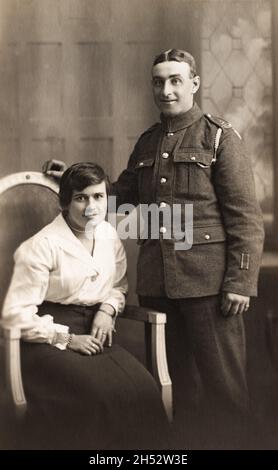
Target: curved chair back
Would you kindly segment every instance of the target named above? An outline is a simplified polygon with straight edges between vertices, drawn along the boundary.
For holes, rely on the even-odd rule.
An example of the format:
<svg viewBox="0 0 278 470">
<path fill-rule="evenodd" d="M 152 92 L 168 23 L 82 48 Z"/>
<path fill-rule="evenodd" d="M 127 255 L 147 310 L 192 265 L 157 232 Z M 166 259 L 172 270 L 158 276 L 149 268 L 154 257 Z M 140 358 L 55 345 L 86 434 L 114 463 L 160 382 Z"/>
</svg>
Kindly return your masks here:
<svg viewBox="0 0 278 470">
<path fill-rule="evenodd" d="M 0 312 L 2 307 L 3 301 L 11 278 L 13 267 L 13 254 L 16 248 L 24 241 L 33 235 L 52 220 L 59 213 L 58 186 L 56 182 L 49 178 L 38 172 L 19 172 L 0 179 L 0 219 L 1 223 L 0 236 L 0 257 L 1 261 L 0 276 Z"/>
</svg>

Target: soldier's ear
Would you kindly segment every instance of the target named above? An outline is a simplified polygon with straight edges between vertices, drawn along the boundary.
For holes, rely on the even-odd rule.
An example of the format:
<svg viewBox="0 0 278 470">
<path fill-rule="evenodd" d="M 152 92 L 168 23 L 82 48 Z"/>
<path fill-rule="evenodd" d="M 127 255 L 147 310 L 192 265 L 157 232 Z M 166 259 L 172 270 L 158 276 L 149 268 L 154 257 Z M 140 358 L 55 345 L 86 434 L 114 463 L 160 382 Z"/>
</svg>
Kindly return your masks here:
<svg viewBox="0 0 278 470">
<path fill-rule="evenodd" d="M 192 82 L 192 93 L 195 94 L 198 90 L 200 86 L 200 77 L 196 75 L 197 76 L 193 77 Z"/>
</svg>

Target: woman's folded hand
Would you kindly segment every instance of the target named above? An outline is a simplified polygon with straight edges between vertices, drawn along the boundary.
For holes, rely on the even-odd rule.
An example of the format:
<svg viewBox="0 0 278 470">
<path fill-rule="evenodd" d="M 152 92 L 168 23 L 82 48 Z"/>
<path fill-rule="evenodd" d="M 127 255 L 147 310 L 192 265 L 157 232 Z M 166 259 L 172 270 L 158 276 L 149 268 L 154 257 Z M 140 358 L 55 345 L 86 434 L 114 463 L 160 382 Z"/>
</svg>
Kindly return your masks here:
<svg viewBox="0 0 278 470">
<path fill-rule="evenodd" d="M 82 354 L 89 355 L 101 353 L 103 351 L 103 347 L 101 341 L 97 338 L 90 335 L 72 335 L 72 336 L 69 346 L 68 344 L 68 349 L 78 352 Z"/>
</svg>

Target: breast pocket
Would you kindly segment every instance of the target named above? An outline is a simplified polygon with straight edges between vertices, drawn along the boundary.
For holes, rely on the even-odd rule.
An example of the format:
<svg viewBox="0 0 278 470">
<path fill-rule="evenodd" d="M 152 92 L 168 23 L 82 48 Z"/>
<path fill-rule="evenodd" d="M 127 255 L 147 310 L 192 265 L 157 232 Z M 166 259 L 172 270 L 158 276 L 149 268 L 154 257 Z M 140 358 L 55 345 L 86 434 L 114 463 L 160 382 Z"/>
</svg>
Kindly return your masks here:
<svg viewBox="0 0 278 470">
<path fill-rule="evenodd" d="M 140 203 L 149 203 L 153 191 L 154 163 L 155 159 L 154 155 L 146 154 L 144 155 L 140 155 L 136 164 L 135 169 L 137 173 L 138 177 L 138 190 Z"/>
<path fill-rule="evenodd" d="M 212 187 L 211 178 L 211 170 L 213 162 L 213 153 L 207 152 L 185 152 L 181 150 L 174 155 L 174 163 L 175 167 L 174 172 L 174 191 L 177 196 L 186 196 L 190 198 L 196 198 L 205 196 Z"/>
</svg>

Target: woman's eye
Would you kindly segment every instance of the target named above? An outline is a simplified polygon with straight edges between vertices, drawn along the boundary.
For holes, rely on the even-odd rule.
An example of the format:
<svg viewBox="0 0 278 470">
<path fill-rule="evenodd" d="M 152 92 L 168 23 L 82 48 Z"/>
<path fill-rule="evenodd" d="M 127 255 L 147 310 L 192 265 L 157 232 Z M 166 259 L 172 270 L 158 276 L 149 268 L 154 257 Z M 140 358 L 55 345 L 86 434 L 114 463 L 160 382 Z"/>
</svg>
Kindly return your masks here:
<svg viewBox="0 0 278 470">
<path fill-rule="evenodd" d="M 85 197 L 83 196 L 77 196 L 79 197 L 75 198 L 76 201 L 81 202 L 85 200 Z"/>
</svg>

